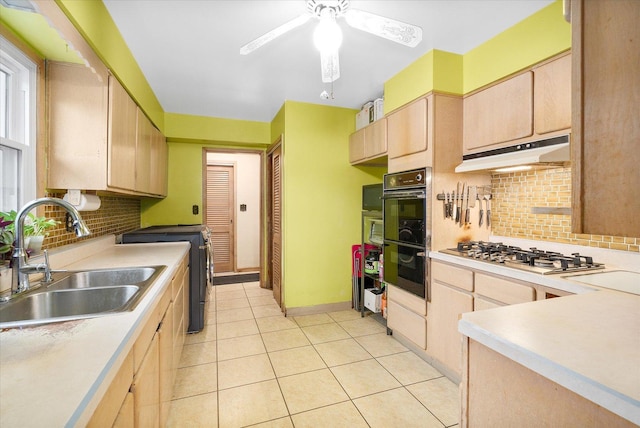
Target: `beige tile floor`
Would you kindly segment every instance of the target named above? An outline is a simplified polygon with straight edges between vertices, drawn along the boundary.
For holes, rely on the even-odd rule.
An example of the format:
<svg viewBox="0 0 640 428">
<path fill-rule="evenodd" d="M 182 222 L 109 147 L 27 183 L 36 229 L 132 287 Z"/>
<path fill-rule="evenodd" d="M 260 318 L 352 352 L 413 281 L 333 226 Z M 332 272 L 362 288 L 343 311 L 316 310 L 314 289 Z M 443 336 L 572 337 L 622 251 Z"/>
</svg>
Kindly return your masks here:
<svg viewBox="0 0 640 428">
<path fill-rule="evenodd" d="M 457 386 L 391 336 L 387 336 L 385 327 L 370 317 L 361 318 L 359 312 L 352 310 L 285 318 L 273 298 L 270 290 L 261 289 L 256 283 L 220 285 L 211 289 L 207 325 L 203 331 L 187 337 L 176 379 L 169 423 L 173 427 L 370 427 L 450 427 L 458 424 L 459 396 Z"/>
</svg>

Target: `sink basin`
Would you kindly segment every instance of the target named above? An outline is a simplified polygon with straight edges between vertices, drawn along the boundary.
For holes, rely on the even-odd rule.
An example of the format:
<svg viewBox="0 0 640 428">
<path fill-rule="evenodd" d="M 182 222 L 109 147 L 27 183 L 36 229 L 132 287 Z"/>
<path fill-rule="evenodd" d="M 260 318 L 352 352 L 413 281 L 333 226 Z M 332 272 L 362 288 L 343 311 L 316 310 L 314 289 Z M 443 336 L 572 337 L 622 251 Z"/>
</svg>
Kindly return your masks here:
<svg viewBox="0 0 640 428">
<path fill-rule="evenodd" d="M 164 270 L 165 266 L 152 266 L 151 267 L 108 269 L 68 272 L 58 277 L 50 284 L 28 292 L 0 305 L 0 328 L 19 327 L 104 316 L 134 310 L 137 305 L 160 273 Z"/>
<path fill-rule="evenodd" d="M 157 267 L 142 267 L 140 268 L 108 269 L 86 271 L 72 272 L 48 286 L 48 290 L 57 289 L 75 289 L 101 287 L 117 285 L 126 285 L 142 283 L 149 280 L 156 271 Z"/>
</svg>

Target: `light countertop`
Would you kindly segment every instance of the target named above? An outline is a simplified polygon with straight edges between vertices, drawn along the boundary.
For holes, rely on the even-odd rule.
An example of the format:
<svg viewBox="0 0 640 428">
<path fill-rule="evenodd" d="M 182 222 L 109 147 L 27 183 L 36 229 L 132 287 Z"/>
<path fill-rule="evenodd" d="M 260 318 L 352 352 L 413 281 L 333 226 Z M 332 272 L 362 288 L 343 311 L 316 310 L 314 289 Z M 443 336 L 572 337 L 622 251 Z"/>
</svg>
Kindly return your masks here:
<svg viewBox="0 0 640 428">
<path fill-rule="evenodd" d="M 163 265 L 167 266 L 141 301 L 134 311 L 83 320 L 58 323 L 21 329 L 8 329 L 0 332 L 0 427 L 48 426 L 84 426 L 91 416 L 119 367 L 131 348 L 145 322 L 152 313 L 151 309 L 164 291 L 184 256 L 188 253 L 190 244 L 185 242 L 153 244 L 137 244 L 115 245 L 113 236 L 81 244 L 74 248 L 51 256 L 51 267 L 73 270 L 121 267 Z"/>
<path fill-rule="evenodd" d="M 470 338 L 628 420 L 640 425 L 640 296 L 612 291 L 599 291 L 503 307 L 463 314 L 459 326 L 459 331 Z"/>
</svg>

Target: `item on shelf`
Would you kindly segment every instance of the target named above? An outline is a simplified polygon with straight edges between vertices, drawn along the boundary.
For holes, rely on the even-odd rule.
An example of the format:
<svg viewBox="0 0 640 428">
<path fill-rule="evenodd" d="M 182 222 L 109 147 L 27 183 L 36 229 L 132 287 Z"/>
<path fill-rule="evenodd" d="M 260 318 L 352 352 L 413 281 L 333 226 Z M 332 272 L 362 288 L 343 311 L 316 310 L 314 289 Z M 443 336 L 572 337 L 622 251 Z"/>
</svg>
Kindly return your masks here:
<svg viewBox="0 0 640 428">
<path fill-rule="evenodd" d="M 379 272 L 379 251 L 371 250 L 365 259 L 364 269 L 366 274 L 372 274 L 377 275 Z"/>
<path fill-rule="evenodd" d="M 381 303 L 382 299 L 383 291 L 382 289 L 374 288 L 369 289 L 364 289 L 364 306 L 372 312 L 377 313 L 381 312 Z"/>
<path fill-rule="evenodd" d="M 382 281 L 384 277 L 383 275 L 384 271 L 383 264 L 383 253 L 380 253 L 378 263 L 378 271 L 379 279 Z"/>
</svg>

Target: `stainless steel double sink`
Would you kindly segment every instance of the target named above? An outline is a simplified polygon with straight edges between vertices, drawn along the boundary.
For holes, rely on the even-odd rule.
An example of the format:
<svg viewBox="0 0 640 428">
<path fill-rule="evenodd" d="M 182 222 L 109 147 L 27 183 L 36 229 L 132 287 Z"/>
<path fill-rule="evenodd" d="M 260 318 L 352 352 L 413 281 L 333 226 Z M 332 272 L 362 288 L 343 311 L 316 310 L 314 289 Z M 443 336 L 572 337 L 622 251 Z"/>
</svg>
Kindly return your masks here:
<svg viewBox="0 0 640 428">
<path fill-rule="evenodd" d="M 18 296 L 5 303 L 0 303 L 0 329 L 35 325 L 103 316 L 134 310 L 166 266 L 147 266 L 143 267 L 134 267 L 77 271 L 72 271 L 54 275 L 54 281 Z"/>
</svg>

